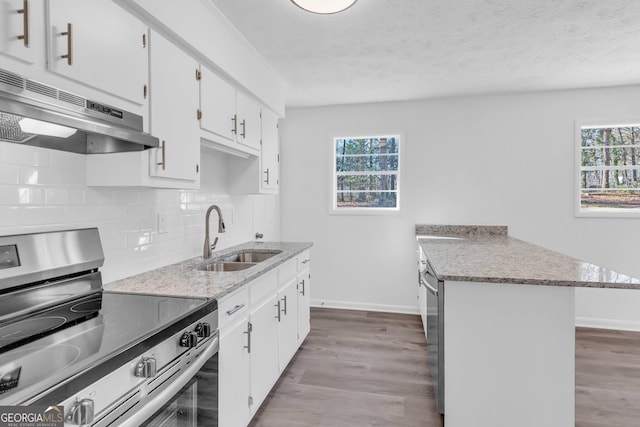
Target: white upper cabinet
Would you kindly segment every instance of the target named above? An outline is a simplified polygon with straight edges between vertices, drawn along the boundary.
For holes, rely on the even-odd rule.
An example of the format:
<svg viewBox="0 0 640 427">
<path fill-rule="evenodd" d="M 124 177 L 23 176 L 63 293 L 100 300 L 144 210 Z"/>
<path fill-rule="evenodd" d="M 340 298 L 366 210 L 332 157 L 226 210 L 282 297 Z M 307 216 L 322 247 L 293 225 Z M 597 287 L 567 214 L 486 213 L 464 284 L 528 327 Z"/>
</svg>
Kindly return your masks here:
<svg viewBox="0 0 640 427">
<path fill-rule="evenodd" d="M 229 159 L 229 169 L 228 180 L 231 192 L 245 194 L 277 194 L 279 187 L 279 149 L 278 126 L 278 117 L 270 110 L 265 107 L 262 111 L 260 153 L 259 157 L 251 157 L 247 159 L 236 157 Z"/>
<path fill-rule="evenodd" d="M 266 193 L 277 192 L 279 187 L 279 145 L 278 122 L 278 118 L 274 113 L 267 109 L 263 109 L 262 116 L 262 134 L 261 157 L 261 171 L 262 173 L 260 181 L 261 191 Z"/>
<path fill-rule="evenodd" d="M 150 133 L 160 139 L 161 148 L 150 150 L 150 175 L 160 177 L 195 181 L 199 179 L 200 145 L 200 132 L 197 114 L 197 102 L 199 94 L 199 84 L 196 77 L 198 63 L 176 46 L 156 32 L 151 32 L 150 37 Z"/>
<path fill-rule="evenodd" d="M 212 143 L 217 149 L 246 157 L 250 155 L 259 155 L 261 132 L 261 105 L 240 92 L 232 85 L 210 70 L 205 67 L 201 67 L 200 84 L 200 108 L 199 113 L 203 139 Z"/>
<path fill-rule="evenodd" d="M 0 0 L 0 18 L 2 19 L 0 27 L 0 52 L 13 58 L 32 65 L 36 60 L 36 46 L 40 47 L 44 42 L 43 27 L 38 20 L 38 18 L 42 19 L 43 10 L 41 1 L 23 0 Z"/>
<path fill-rule="evenodd" d="M 147 28 L 144 24 L 111 1 L 94 2 L 83 0 L 48 0 L 47 4 L 47 18 L 48 70 L 69 79 L 95 88 L 139 105 L 146 104 L 148 71 Z"/>
<path fill-rule="evenodd" d="M 230 84 L 211 71 L 202 66 L 200 81 L 200 124 L 201 128 L 217 136 L 230 143 L 233 143 L 238 130 L 238 121 L 236 113 L 236 89 Z"/>
<path fill-rule="evenodd" d="M 236 135 L 236 139 L 238 143 L 245 145 L 256 150 L 260 150 L 261 132 L 261 105 L 246 96 L 240 92 L 236 92 L 236 108 L 238 120 L 238 131 Z"/>
<path fill-rule="evenodd" d="M 150 133 L 160 139 L 161 147 L 144 151 L 91 155 L 87 155 L 87 186 L 133 186 L 140 187 L 197 189 L 200 185 L 200 128 L 197 116 L 197 109 L 199 94 L 199 84 L 196 74 L 198 63 L 183 51 L 158 33 L 151 32 L 149 40 L 150 66 L 149 75 L 150 87 L 149 91 L 150 105 Z"/>
</svg>

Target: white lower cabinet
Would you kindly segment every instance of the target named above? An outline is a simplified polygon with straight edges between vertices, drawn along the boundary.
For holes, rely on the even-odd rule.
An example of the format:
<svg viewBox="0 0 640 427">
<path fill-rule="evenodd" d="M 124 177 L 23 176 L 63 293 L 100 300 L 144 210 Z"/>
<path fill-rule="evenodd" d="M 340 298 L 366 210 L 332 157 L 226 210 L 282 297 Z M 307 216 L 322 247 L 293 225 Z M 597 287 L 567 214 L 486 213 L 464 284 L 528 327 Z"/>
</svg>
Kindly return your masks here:
<svg viewBox="0 0 640 427">
<path fill-rule="evenodd" d="M 228 330 L 221 328 L 220 332 L 219 367 L 219 391 L 218 395 L 219 409 L 219 426 L 224 427 L 242 427 L 247 425 L 250 419 L 249 401 L 250 391 L 250 355 L 248 351 L 249 327 L 248 317 L 244 316 L 240 321 L 230 325 Z"/>
<path fill-rule="evenodd" d="M 307 267 L 298 273 L 298 341 L 301 343 L 306 337 L 310 331 L 310 301 L 311 279 L 310 269 Z"/>
<path fill-rule="evenodd" d="M 278 290 L 278 299 L 280 307 L 279 326 L 279 357 L 281 369 L 285 369 L 287 365 L 299 347 L 298 338 L 298 319 L 297 280 L 295 277 Z"/>
<path fill-rule="evenodd" d="M 278 268 L 265 274 L 232 294 L 226 296 L 219 301 L 219 327 L 220 339 L 219 362 L 219 427 L 245 427 L 258 409 L 308 333 L 308 326 L 303 326 L 300 330 L 300 325 L 309 325 L 309 299 L 301 296 L 298 278 L 309 269 L 298 272 L 301 256 L 309 260 L 309 251 L 305 251 L 303 255 L 285 262 Z M 306 322 L 301 318 L 306 315 Z"/>
<path fill-rule="evenodd" d="M 272 297 L 265 300 L 256 308 L 252 312 L 250 316 L 250 321 L 252 326 L 250 367 L 251 371 L 251 382 L 250 393 L 252 401 L 251 408 L 251 413 L 254 414 L 257 410 L 260 404 L 266 397 L 278 378 L 280 373 L 278 359 L 278 323 L 276 314 L 277 312 L 277 298 L 274 294 Z"/>
</svg>

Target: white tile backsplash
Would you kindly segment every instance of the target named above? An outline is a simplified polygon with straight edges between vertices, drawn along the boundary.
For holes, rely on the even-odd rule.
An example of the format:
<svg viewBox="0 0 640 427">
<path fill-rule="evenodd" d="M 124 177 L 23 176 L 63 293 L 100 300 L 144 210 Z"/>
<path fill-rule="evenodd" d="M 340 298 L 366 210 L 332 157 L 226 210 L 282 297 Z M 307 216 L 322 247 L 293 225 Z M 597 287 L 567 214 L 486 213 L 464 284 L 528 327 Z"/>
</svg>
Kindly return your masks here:
<svg viewBox="0 0 640 427">
<path fill-rule="evenodd" d="M 279 240 L 278 220 L 279 216 L 278 196 L 261 195 L 230 195 L 225 190 L 227 174 L 224 155 L 203 151 L 201 162 L 203 172 L 201 190 L 178 190 L 139 188 L 99 188 L 86 186 L 86 157 L 82 155 L 0 142 L 0 235 L 89 227 L 99 228 L 106 261 L 102 270 L 105 283 L 200 255 L 204 238 L 204 214 L 209 205 L 218 204 L 223 212 L 227 233 L 219 235 L 218 249 L 222 249 L 254 239 L 255 231 L 262 231 L 269 240 Z M 167 216 L 167 233 L 158 234 L 158 212 Z M 213 238 L 217 235 L 215 212 L 211 217 Z"/>
</svg>

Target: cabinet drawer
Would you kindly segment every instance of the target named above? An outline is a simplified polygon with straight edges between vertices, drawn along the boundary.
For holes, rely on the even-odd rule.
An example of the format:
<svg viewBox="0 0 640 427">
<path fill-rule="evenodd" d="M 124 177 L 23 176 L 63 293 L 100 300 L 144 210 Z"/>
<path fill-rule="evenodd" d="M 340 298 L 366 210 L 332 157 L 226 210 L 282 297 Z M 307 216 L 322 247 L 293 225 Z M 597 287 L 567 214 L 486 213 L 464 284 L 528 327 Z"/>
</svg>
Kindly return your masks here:
<svg viewBox="0 0 640 427">
<path fill-rule="evenodd" d="M 245 287 L 233 294 L 225 297 L 222 301 L 219 301 L 219 328 L 221 329 L 235 320 L 247 314 L 249 306 L 249 292 L 248 287 Z"/>
<path fill-rule="evenodd" d="M 297 273 L 297 266 L 296 261 L 297 260 L 293 259 L 286 262 L 279 268 L 278 273 L 278 282 L 279 286 L 285 285 L 287 283 L 291 280 L 291 278 L 295 277 Z"/>
<path fill-rule="evenodd" d="M 307 268 L 309 268 L 311 260 L 310 256 L 310 252 L 311 251 L 307 250 L 297 256 L 297 271 L 300 272 Z"/>
<path fill-rule="evenodd" d="M 252 282 L 250 286 L 250 303 L 252 307 L 256 307 L 256 305 L 266 298 L 274 296 L 277 291 L 278 279 L 276 269 L 267 273 L 258 279 Z"/>
</svg>

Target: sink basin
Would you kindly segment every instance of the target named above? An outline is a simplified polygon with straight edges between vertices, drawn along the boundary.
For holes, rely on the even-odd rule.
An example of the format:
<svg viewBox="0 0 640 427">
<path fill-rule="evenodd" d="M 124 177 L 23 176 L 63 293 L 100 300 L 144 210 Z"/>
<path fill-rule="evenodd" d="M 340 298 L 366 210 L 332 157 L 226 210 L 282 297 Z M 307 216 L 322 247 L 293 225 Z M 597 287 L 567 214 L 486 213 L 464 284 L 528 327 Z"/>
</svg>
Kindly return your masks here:
<svg viewBox="0 0 640 427">
<path fill-rule="evenodd" d="M 202 263 L 195 268 L 200 271 L 231 272 L 244 270 L 253 266 L 282 252 L 279 250 L 246 250 L 213 262 Z"/>
<path fill-rule="evenodd" d="M 202 271 L 230 272 L 244 270 L 253 266 L 257 264 L 254 262 L 233 262 L 219 261 L 221 262 L 216 262 L 201 264 L 196 267 L 197 270 Z"/>
<path fill-rule="evenodd" d="M 228 257 L 224 259 L 225 262 L 236 263 L 258 263 L 270 258 L 282 252 L 283 251 L 278 250 L 274 250 L 268 251 L 264 250 L 262 251 L 258 251 L 246 250 Z"/>
</svg>

